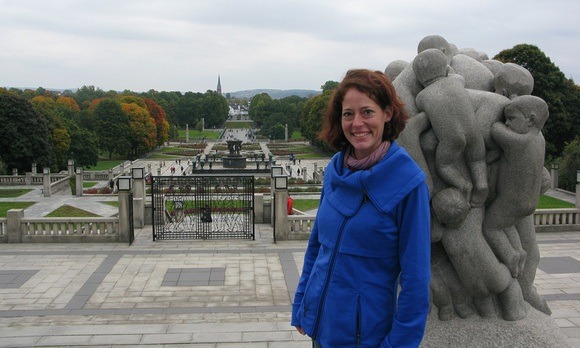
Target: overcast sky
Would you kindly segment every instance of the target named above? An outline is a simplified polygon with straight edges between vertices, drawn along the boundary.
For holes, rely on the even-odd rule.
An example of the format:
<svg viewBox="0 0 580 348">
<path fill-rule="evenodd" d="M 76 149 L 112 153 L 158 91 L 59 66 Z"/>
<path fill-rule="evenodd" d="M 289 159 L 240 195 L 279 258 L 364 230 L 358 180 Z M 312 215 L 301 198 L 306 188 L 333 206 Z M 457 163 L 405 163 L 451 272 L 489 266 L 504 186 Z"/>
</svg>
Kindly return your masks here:
<svg viewBox="0 0 580 348">
<path fill-rule="evenodd" d="M 366 1 L 344 0 L 159 0 L 51 0 L 0 0 L 0 86 L 11 87 L 78 88 L 86 84 L 107 90 L 206 92 L 215 89 L 220 74 L 223 93 L 256 88 L 281 89 L 318 89 L 328 80 L 340 81 L 349 68 L 368 68 L 382 70 L 393 60 L 411 61 L 415 56 L 418 42 L 427 35 L 440 34 L 459 48 L 470 47 L 485 52 L 491 57 L 503 50 L 522 43 L 537 45 L 569 78 L 580 79 L 580 0 L 438 0 L 386 0 Z"/>
</svg>

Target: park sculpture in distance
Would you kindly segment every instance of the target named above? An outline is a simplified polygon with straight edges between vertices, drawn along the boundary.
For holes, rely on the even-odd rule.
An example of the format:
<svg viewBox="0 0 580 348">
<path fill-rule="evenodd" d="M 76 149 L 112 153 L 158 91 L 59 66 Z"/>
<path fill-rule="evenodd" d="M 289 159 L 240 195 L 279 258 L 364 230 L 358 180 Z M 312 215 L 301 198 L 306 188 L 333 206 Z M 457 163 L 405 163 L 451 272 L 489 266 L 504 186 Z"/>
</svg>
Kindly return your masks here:
<svg viewBox="0 0 580 348">
<path fill-rule="evenodd" d="M 546 302 L 537 292 L 534 281 L 540 257 L 535 235 L 533 216 L 539 196 L 549 187 L 550 177 L 544 166 L 545 142 L 541 131 L 549 115 L 547 103 L 531 94 L 535 82 L 530 72 L 519 65 L 490 60 L 486 54 L 470 48 L 459 49 L 441 36 L 431 35 L 418 42 L 417 55 L 411 62 L 393 61 L 385 68 L 385 74 L 391 79 L 411 118 L 398 141 L 425 171 L 431 196 L 432 225 L 431 230 L 431 293 L 432 305 L 423 347 L 514 347 L 566 347 L 566 339 L 550 316 L 551 312 Z"/>
</svg>

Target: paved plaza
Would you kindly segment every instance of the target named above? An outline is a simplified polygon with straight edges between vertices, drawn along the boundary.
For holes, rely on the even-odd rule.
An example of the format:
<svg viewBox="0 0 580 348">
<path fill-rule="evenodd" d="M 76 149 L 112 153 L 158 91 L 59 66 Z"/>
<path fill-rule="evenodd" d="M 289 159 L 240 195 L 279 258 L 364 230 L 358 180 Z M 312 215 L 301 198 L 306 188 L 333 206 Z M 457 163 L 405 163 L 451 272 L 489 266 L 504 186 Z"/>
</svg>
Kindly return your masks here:
<svg viewBox="0 0 580 348">
<path fill-rule="evenodd" d="M 292 297 L 300 274 L 306 241 L 284 241 L 273 244 L 271 225 L 259 223 L 256 228 L 256 240 L 168 241 L 152 241 L 151 225 L 137 231 L 134 244 L 0 244 L 0 347 L 63 346 L 130 346 L 173 347 L 185 345 L 199 347 L 311 347 L 308 338 L 300 335 L 289 325 Z M 537 234 L 538 242 L 542 257 L 535 282 L 539 291 L 547 300 L 553 312 L 552 316 L 573 347 L 580 347 L 580 231 Z M 38 202 L 26 210 L 25 216 L 42 216 L 65 203 L 109 217 L 116 211 L 102 202 L 115 198 L 57 195 L 44 199 L 37 189 L 17 199 L 26 200 L 37 198 Z"/>
</svg>

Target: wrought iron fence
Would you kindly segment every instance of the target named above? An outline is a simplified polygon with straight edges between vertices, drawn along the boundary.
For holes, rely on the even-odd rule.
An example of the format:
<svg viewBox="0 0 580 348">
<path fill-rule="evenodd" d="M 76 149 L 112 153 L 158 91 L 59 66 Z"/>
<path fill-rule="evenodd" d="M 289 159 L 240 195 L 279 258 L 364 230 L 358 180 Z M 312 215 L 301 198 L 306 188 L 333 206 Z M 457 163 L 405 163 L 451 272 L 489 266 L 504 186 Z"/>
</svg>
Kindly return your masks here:
<svg viewBox="0 0 580 348">
<path fill-rule="evenodd" d="M 172 239 L 255 239 L 254 218 L 254 176 L 153 176 L 151 190 L 153 214 L 153 240 Z"/>
</svg>

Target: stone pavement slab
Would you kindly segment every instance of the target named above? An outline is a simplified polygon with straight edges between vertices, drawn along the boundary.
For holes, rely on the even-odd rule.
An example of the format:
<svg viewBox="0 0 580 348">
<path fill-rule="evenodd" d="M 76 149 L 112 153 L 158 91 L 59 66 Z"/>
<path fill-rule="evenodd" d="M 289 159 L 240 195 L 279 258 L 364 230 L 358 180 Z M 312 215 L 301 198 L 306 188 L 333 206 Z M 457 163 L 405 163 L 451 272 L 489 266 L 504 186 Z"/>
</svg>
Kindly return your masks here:
<svg viewBox="0 0 580 348">
<path fill-rule="evenodd" d="M 292 297 L 300 274 L 306 241 L 286 241 L 272 244 L 272 228 L 268 225 L 256 225 L 256 240 L 164 241 L 153 242 L 150 225 L 138 231 L 133 245 L 115 244 L 0 244 L 0 280 L 3 272 L 14 279 L 14 273 L 22 277 L 12 286 L 0 286 L 0 347 L 62 346 L 161 347 L 193 346 L 198 347 L 272 347 L 288 348 L 311 347 L 309 339 L 299 334 L 289 324 Z M 580 232 L 540 233 L 537 237 L 542 259 L 538 268 L 535 285 L 547 300 L 553 312 L 552 316 L 573 347 L 580 347 L 580 267 Z"/>
</svg>

